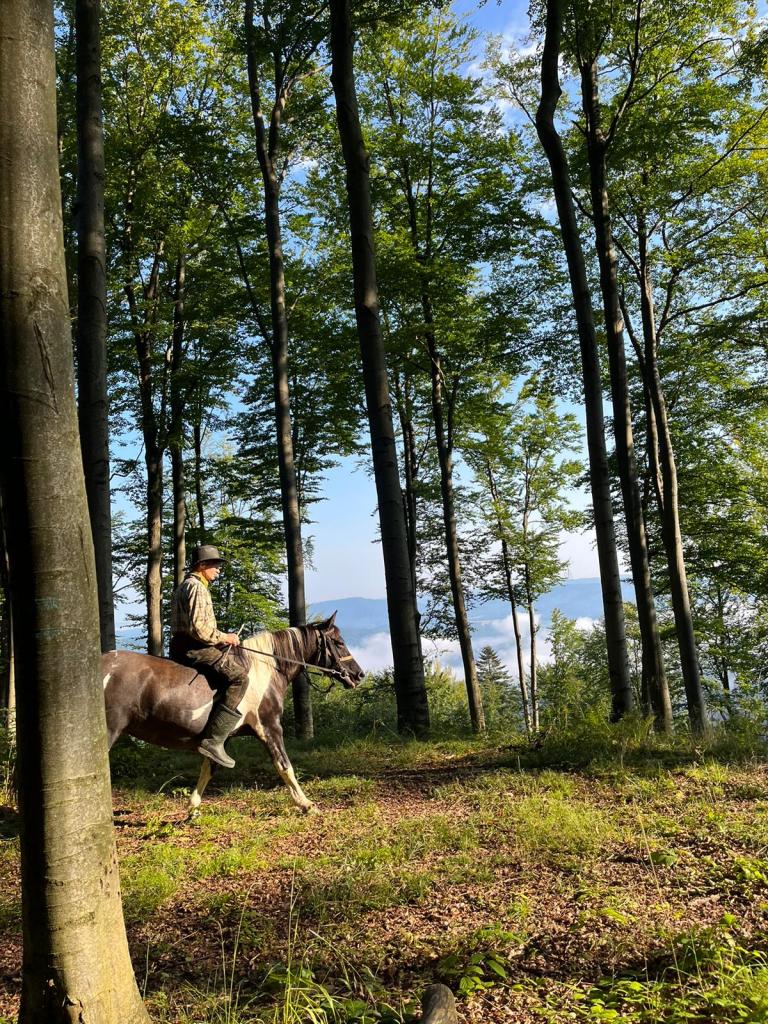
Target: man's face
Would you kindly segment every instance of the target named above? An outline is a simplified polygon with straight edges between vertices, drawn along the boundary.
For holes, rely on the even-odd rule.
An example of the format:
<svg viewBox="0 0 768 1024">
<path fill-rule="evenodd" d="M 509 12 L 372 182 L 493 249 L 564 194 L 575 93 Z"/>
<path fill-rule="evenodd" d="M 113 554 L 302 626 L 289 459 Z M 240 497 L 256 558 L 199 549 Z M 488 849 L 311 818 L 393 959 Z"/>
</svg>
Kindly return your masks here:
<svg viewBox="0 0 768 1024">
<path fill-rule="evenodd" d="M 221 567 L 219 563 L 211 562 L 203 562 L 200 566 L 198 571 L 209 583 L 215 581 L 219 575 Z"/>
</svg>

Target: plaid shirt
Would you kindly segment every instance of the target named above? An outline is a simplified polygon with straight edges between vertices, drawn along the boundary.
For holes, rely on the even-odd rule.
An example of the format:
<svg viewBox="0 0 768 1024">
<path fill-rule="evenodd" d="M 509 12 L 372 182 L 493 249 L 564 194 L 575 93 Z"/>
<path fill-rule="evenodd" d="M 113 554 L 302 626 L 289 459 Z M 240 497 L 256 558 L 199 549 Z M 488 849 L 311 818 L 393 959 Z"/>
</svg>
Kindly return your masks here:
<svg viewBox="0 0 768 1024">
<path fill-rule="evenodd" d="M 225 634 L 218 630 L 208 585 L 198 576 L 190 573 L 175 590 L 172 598 L 170 620 L 171 635 L 184 634 L 204 644 L 214 645 L 225 641 Z"/>
</svg>

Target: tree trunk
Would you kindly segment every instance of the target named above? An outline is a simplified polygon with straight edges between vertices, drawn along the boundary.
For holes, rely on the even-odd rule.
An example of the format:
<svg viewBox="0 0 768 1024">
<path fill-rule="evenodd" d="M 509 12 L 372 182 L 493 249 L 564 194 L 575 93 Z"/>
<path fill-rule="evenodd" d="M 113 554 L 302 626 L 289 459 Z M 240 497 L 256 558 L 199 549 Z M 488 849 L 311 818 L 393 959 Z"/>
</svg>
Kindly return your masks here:
<svg viewBox="0 0 768 1024">
<path fill-rule="evenodd" d="M 526 733 L 530 738 L 532 727 L 522 650 L 522 641 L 512 574 L 512 569 L 508 543 L 504 535 L 501 519 L 497 515 L 497 524 L 500 538 L 506 588 L 512 614 L 519 682 L 522 701 Z M 494 474 L 490 462 L 486 462 L 485 468 L 491 495 L 495 505 L 498 509 L 499 499 Z"/>
<path fill-rule="evenodd" d="M 77 313 L 76 340 L 79 426 L 85 481 L 95 553 L 98 590 L 101 645 L 103 651 L 115 650 L 115 623 L 113 594 L 107 365 L 106 257 L 104 227 L 104 152 L 101 107 L 100 46 L 100 0 L 79 0 L 75 3 L 76 47 L 78 163 L 77 170 Z"/>
<path fill-rule="evenodd" d="M 172 476 L 173 526 L 173 565 L 174 585 L 178 586 L 184 579 L 186 556 L 185 532 L 186 526 L 186 506 L 184 476 L 184 426 L 183 422 L 185 399 L 180 380 L 184 347 L 185 319 L 184 309 L 186 264 L 183 252 L 177 260 L 174 293 L 174 320 L 170 369 L 171 417 L 169 436 Z"/>
<path fill-rule="evenodd" d="M 289 622 L 291 626 L 300 626 L 306 623 L 306 607 L 301 522 L 293 443 L 288 372 L 288 323 L 285 298 L 285 284 L 279 197 L 280 187 L 274 158 L 279 139 L 283 106 L 287 99 L 287 93 L 283 94 L 282 70 L 276 62 L 276 98 L 268 133 L 265 126 L 260 99 L 253 22 L 255 0 L 245 0 L 245 23 L 249 88 L 255 132 L 257 155 L 263 181 L 265 205 L 265 223 L 269 256 L 272 333 L 270 341 L 273 371 L 274 398 L 279 470 L 287 566 Z M 308 674 L 302 670 L 293 681 L 292 687 L 296 733 L 299 739 L 310 740 L 314 734 Z"/>
<path fill-rule="evenodd" d="M 530 656 L 531 660 L 530 671 L 530 685 L 532 716 L 532 725 L 534 733 L 539 733 L 538 679 L 537 652 L 536 636 L 537 630 L 535 619 L 535 609 L 528 586 L 527 589 L 527 610 L 529 622 L 530 638 Z"/>
<path fill-rule="evenodd" d="M 699 733 L 706 731 L 708 723 L 688 588 L 679 517 L 677 473 L 665 399 L 658 364 L 655 313 L 650 266 L 647 250 L 647 239 L 642 221 L 639 226 L 641 308 L 645 349 L 644 369 L 646 386 L 650 395 L 655 419 L 659 450 L 659 463 L 662 480 L 661 520 L 662 524 L 662 538 L 666 555 L 674 617 L 690 724 L 693 731 Z"/>
<path fill-rule="evenodd" d="M 550 165 L 562 238 L 568 265 L 581 352 L 591 489 L 604 610 L 609 674 L 612 697 L 612 719 L 617 720 L 632 709 L 633 701 L 628 662 L 623 605 L 610 487 L 610 479 L 605 444 L 601 378 L 591 299 L 571 191 L 569 167 L 562 143 L 554 125 L 554 113 L 561 93 L 558 74 L 558 64 L 562 27 L 561 0 L 547 0 L 546 33 L 541 72 L 542 94 L 536 116 L 537 131 Z"/>
<path fill-rule="evenodd" d="M 123 922 L 114 836 L 103 695 L 99 667 L 99 616 L 95 566 L 77 425 L 61 214 L 56 127 L 53 5 L 42 0 L 21 0 L 0 8 L 0 90 L 5 108 L 0 124 L 0 408 L 0 485 L 8 548 L 19 691 L 18 705 L 23 961 L 20 1024 L 70 1024 L 74 1020 L 126 1024 L 148 1021 L 133 974 Z"/>
<path fill-rule="evenodd" d="M 379 316 L 373 225 L 370 196 L 369 163 L 361 130 L 353 70 L 353 48 L 349 0 L 331 0 L 331 25 L 332 77 L 340 138 L 346 167 L 346 183 L 350 216 L 356 323 L 360 342 L 382 541 L 390 631 L 392 642 L 399 729 L 419 736 L 428 733 L 429 714 L 419 642 L 416 597 L 412 582 L 405 518 L 403 510 L 387 370 Z"/>
<path fill-rule="evenodd" d="M 583 106 L 587 123 L 587 144 L 593 217 L 608 350 L 617 462 L 626 522 L 628 544 L 641 639 L 643 681 L 649 695 L 657 729 L 668 734 L 672 728 L 672 710 L 654 600 L 640 487 L 634 448 L 634 443 L 615 249 L 612 237 L 609 200 L 606 178 L 606 144 L 601 127 L 597 63 L 595 58 L 581 66 L 581 82 Z"/>
<path fill-rule="evenodd" d="M 486 727 L 481 694 L 474 657 L 463 586 L 454 498 L 452 450 L 447 437 L 444 418 L 443 377 L 442 359 L 437 349 L 434 333 L 430 329 L 432 322 L 432 312 L 427 295 L 422 297 L 428 331 L 426 337 L 429 356 L 432 387 L 432 405 L 436 447 L 439 461 L 447 562 L 450 580 L 455 622 L 461 651 L 472 728 L 475 733 L 484 732 Z"/>
<path fill-rule="evenodd" d="M 153 443 L 149 444 L 145 435 L 145 463 L 147 475 L 146 501 L 147 559 L 145 582 L 147 634 L 147 650 L 150 655 L 161 657 L 163 653 L 162 630 L 162 534 L 163 512 L 163 451 Z"/>
<path fill-rule="evenodd" d="M 526 733 L 530 737 L 532 730 L 532 724 L 522 649 L 522 640 L 514 588 L 512 580 L 512 574 L 507 541 L 502 538 L 502 553 L 508 597 L 512 614 L 519 682 L 524 714 Z"/>
<path fill-rule="evenodd" d="M 156 315 L 161 261 L 165 243 L 161 240 L 156 247 L 148 283 L 142 288 L 146 307 L 142 317 L 139 313 L 133 280 L 128 280 L 125 286 L 132 322 L 137 359 L 137 370 L 146 474 L 146 522 L 147 554 L 145 578 L 145 590 L 148 654 L 162 657 L 162 619 L 161 596 L 163 495 L 163 459 L 167 436 L 165 424 L 165 387 L 163 383 L 160 417 L 156 414 L 154 405 L 155 379 L 152 357 L 152 321 Z"/>
<path fill-rule="evenodd" d="M 403 495 L 403 507 L 406 529 L 413 593 L 418 594 L 417 556 L 418 552 L 417 511 L 417 496 L 416 489 L 418 473 L 418 462 L 414 426 L 407 377 L 401 389 L 399 378 L 395 374 L 395 394 L 403 441 L 404 486 Z M 423 652 L 420 628 L 421 615 L 417 606 L 416 614 L 417 632 L 420 656 L 423 661 Z"/>
<path fill-rule="evenodd" d="M 198 545 L 206 543 L 206 527 L 203 490 L 202 483 L 202 427 L 200 421 L 196 420 L 193 427 L 194 465 L 195 493 L 197 510 L 198 532 Z"/>
<path fill-rule="evenodd" d="M 2 676 L 0 680 L 0 706 L 7 711 L 6 725 L 8 730 L 8 741 L 12 744 L 15 727 L 15 690 L 12 611 L 10 600 L 9 565 L 8 548 L 2 512 L 2 501 L 0 495 L 0 587 L 2 591 L 2 614 L 0 624 L 0 641 L 5 659 Z"/>
</svg>

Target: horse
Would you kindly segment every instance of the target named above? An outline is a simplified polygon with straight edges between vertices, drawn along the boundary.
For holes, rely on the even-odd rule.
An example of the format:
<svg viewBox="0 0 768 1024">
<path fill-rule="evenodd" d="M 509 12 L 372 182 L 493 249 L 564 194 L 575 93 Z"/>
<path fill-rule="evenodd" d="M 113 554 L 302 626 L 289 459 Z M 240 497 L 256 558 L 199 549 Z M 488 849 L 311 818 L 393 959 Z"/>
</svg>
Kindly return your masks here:
<svg viewBox="0 0 768 1024">
<path fill-rule="evenodd" d="M 236 709 L 245 717 L 234 735 L 255 735 L 265 746 L 278 773 L 288 789 L 295 804 L 305 814 L 315 808 L 300 787 L 284 746 L 281 720 L 287 688 L 303 668 L 311 665 L 348 688 L 355 688 L 365 674 L 348 649 L 335 623 L 336 612 L 328 620 L 303 626 L 259 633 L 226 650 L 224 657 L 240 658 L 248 673 L 248 686 Z M 124 733 L 161 747 L 194 750 L 211 711 L 214 694 L 205 678 L 196 670 L 163 658 L 126 651 L 112 651 L 101 655 L 109 748 Z M 189 803 L 190 818 L 198 813 L 203 793 L 212 775 L 212 761 L 203 757 L 200 773 Z"/>
</svg>

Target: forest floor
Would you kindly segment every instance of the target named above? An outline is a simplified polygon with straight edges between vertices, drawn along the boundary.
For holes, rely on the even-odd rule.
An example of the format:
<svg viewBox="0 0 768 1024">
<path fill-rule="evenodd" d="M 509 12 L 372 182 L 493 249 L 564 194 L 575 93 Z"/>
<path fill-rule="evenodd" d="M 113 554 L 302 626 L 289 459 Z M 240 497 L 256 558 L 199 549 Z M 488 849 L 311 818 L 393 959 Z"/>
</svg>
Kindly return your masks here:
<svg viewBox="0 0 768 1024">
<path fill-rule="evenodd" d="M 301 816 L 255 743 L 244 739 L 232 744 L 239 767 L 214 777 L 197 821 L 186 823 L 186 796 L 197 771 L 195 758 L 126 745 L 113 752 L 114 806 L 128 932 L 136 973 L 153 1020 L 170 1024 L 414 1021 L 420 992 L 433 981 L 443 981 L 457 993 L 459 1020 L 473 1024 L 527 1024 L 540 1021 L 761 1022 L 768 1020 L 768 770 L 763 763 L 724 763 L 702 757 L 602 761 L 579 769 L 566 763 L 535 766 L 514 748 L 469 741 L 435 744 L 364 742 L 294 754 L 298 773 L 321 814 Z M 18 844 L 12 811 L 0 821 L 0 1022 L 16 1018 L 20 981 Z"/>
</svg>

